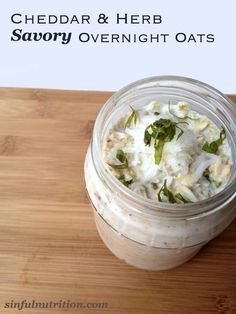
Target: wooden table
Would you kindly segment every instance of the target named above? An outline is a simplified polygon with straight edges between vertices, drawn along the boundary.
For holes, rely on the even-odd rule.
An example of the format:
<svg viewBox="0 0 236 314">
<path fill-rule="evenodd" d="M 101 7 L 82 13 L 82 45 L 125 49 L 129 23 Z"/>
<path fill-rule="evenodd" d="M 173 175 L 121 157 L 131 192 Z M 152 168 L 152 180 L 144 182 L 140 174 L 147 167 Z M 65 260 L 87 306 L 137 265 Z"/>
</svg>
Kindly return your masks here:
<svg viewBox="0 0 236 314">
<path fill-rule="evenodd" d="M 101 106 L 112 93 L 24 89 L 0 89 L 0 313 L 51 313 L 65 313 L 63 309 L 19 309 L 5 308 L 10 301 L 19 302 L 25 301 L 30 302 L 55 302 L 64 301 L 90 303 L 107 303 L 107 309 L 70 309 L 67 313 L 151 313 L 236 313 L 236 221 L 222 234 L 208 245 L 191 261 L 182 266 L 172 270 L 159 272 L 149 272 L 136 269 L 125 264 L 110 253 L 99 237 L 94 224 L 92 211 L 84 190 L 83 167 L 85 153 L 90 139 L 94 121 Z M 230 97 L 236 101 L 236 96 Z"/>
</svg>

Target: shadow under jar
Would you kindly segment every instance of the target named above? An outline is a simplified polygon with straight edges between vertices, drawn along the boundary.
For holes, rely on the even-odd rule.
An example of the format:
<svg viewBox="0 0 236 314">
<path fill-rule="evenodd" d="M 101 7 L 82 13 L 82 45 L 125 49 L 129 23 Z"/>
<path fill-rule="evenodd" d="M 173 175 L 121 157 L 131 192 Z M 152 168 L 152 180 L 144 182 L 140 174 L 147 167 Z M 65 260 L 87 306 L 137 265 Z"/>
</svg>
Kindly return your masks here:
<svg viewBox="0 0 236 314">
<path fill-rule="evenodd" d="M 95 220 L 98 231 L 105 244 L 115 255 L 129 264 L 147 270 L 159 270 L 173 268 L 189 260 L 207 243 L 223 231 L 232 221 L 236 214 L 236 166 L 235 162 L 236 146 L 236 117 L 234 103 L 220 92 L 208 85 L 192 79 L 174 76 L 159 76 L 141 80 L 127 86 L 116 93 L 108 100 L 102 108 L 96 120 L 92 140 L 87 152 L 84 171 L 87 192 L 94 209 Z M 206 116 L 216 124 L 218 128 L 225 127 L 227 138 L 232 152 L 233 162 L 231 175 L 225 188 L 217 194 L 205 200 L 186 204 L 173 204 L 157 202 L 142 197 L 126 187 L 112 174 L 105 163 L 102 149 L 104 141 L 113 124 L 121 117 L 126 115 L 130 105 L 135 109 L 140 109 L 152 100 L 166 103 L 170 100 L 172 104 L 181 101 L 187 102 L 192 110 Z"/>
</svg>

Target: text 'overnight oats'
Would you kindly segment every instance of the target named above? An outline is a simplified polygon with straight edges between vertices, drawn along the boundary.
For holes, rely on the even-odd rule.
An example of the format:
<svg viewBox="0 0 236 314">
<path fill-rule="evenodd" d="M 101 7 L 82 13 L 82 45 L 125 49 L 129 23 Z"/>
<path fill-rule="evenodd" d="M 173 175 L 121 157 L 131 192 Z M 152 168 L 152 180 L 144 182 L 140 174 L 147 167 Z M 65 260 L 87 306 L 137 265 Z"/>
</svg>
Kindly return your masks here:
<svg viewBox="0 0 236 314">
<path fill-rule="evenodd" d="M 136 110 L 131 107 L 126 115 L 114 124 L 105 140 L 103 152 L 106 161 L 112 173 L 127 187 L 146 198 L 152 199 L 160 202 L 179 203 L 188 203 L 203 200 L 212 196 L 221 191 L 225 186 L 229 178 L 232 162 L 231 150 L 227 141 L 224 127 L 220 130 L 210 119 L 190 109 L 187 103 L 183 102 L 163 104 L 153 101 L 142 109 Z"/>
</svg>

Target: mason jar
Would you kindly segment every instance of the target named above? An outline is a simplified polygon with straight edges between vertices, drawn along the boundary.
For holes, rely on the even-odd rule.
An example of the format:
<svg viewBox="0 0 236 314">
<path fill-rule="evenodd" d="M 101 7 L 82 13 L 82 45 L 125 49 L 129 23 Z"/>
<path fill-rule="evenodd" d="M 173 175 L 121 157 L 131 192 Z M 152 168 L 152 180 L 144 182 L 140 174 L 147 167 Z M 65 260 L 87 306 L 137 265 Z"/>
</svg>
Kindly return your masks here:
<svg viewBox="0 0 236 314">
<path fill-rule="evenodd" d="M 97 229 L 106 246 L 119 258 L 129 264 L 147 270 L 159 270 L 172 268 L 184 263 L 193 257 L 203 246 L 222 232 L 232 221 L 236 214 L 236 128 L 236 114 L 234 103 L 220 92 L 207 84 L 188 78 L 173 76 L 159 76 L 141 80 L 127 86 L 114 94 L 103 106 L 96 120 L 90 145 L 87 152 L 84 171 L 87 192 L 93 207 Z M 103 144 L 109 130 L 115 122 L 129 111 L 130 105 L 135 109 L 139 109 L 146 105 L 153 100 L 161 103 L 185 101 L 189 104 L 190 109 L 206 116 L 220 128 L 224 126 L 228 142 L 231 148 L 233 160 L 231 175 L 225 188 L 217 194 L 207 199 L 193 203 L 181 204 L 172 204 L 159 202 L 145 198 L 126 187 L 110 172 L 109 167 L 104 160 L 103 151 Z"/>
</svg>

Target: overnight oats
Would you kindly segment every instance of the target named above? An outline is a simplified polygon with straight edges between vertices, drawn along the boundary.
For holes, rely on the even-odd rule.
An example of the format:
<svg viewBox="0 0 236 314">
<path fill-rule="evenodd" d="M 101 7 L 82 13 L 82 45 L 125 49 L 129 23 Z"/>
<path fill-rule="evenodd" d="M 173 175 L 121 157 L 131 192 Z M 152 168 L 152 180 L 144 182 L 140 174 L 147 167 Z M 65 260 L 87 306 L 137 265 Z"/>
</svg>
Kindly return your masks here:
<svg viewBox="0 0 236 314">
<path fill-rule="evenodd" d="M 99 114 L 95 124 L 93 136 L 85 161 L 85 178 L 87 191 L 94 209 L 95 220 L 99 234 L 109 249 L 118 257 L 131 265 L 148 270 L 158 270 L 172 268 L 184 263 L 196 254 L 200 248 L 224 230 L 234 219 L 236 212 L 236 173 L 235 169 L 236 135 L 236 121 L 234 105 L 228 98 L 213 88 L 201 82 L 179 77 L 155 77 L 134 83 L 113 95 L 103 107 Z"/>
</svg>

